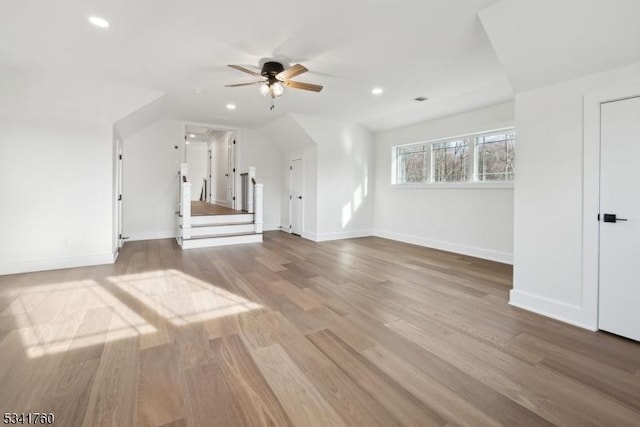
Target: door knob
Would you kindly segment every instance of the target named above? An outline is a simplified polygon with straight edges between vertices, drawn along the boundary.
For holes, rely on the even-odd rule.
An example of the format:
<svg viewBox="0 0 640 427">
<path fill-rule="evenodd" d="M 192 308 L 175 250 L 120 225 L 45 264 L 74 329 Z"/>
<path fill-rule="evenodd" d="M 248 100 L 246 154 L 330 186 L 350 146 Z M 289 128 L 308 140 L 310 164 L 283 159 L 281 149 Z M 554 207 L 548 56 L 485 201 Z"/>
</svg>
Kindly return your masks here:
<svg viewBox="0 0 640 427">
<path fill-rule="evenodd" d="M 603 222 L 608 223 L 615 223 L 619 221 L 627 221 L 627 219 L 623 218 L 618 218 L 616 214 L 606 214 L 606 212 L 603 216 Z"/>
<path fill-rule="evenodd" d="M 301 199 L 302 199 L 302 196 L 299 196 L 296 198 Z"/>
</svg>

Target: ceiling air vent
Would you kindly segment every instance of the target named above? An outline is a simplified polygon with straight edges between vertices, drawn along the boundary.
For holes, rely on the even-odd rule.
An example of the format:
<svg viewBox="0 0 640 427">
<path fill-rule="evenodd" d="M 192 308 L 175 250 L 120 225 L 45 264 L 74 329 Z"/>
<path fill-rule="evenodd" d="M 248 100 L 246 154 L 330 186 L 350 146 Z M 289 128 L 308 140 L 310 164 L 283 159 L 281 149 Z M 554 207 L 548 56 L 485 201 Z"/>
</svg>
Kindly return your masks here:
<svg viewBox="0 0 640 427">
<path fill-rule="evenodd" d="M 426 97 L 421 96 L 419 97 L 414 98 L 415 101 L 422 102 L 428 100 L 428 98 Z"/>
</svg>

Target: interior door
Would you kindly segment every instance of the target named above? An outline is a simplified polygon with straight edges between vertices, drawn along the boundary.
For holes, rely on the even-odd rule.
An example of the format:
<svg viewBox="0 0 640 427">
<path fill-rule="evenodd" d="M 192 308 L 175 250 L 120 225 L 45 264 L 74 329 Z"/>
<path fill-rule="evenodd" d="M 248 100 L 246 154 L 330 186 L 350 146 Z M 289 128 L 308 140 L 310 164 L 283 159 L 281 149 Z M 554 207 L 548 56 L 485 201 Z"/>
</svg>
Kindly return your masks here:
<svg viewBox="0 0 640 427">
<path fill-rule="evenodd" d="M 122 247 L 124 243 L 123 228 L 123 195 L 122 197 L 123 189 L 123 155 L 122 142 L 119 140 L 117 140 L 117 161 L 116 165 L 117 193 L 117 214 L 117 231 L 118 248 Z"/>
<path fill-rule="evenodd" d="M 303 201 L 304 194 L 303 169 L 303 163 L 302 159 L 292 160 L 290 167 L 290 211 L 291 213 L 290 222 L 291 233 L 298 235 L 302 235 L 303 225 Z"/>
<path fill-rule="evenodd" d="M 227 147 L 228 153 L 227 157 L 228 161 L 226 178 L 227 176 L 227 200 L 229 205 L 232 209 L 236 209 L 235 202 L 235 146 L 236 142 L 234 136 L 230 136 L 227 141 Z"/>
<path fill-rule="evenodd" d="M 207 151 L 207 173 L 206 177 L 207 181 L 207 187 L 206 200 L 209 204 L 213 202 L 212 195 L 213 181 L 212 177 L 213 171 L 212 162 L 213 157 L 211 147 Z"/>
<path fill-rule="evenodd" d="M 600 182 L 600 246 L 599 301 L 599 328 L 640 342 L 640 270 L 637 265 L 640 260 L 640 193 L 638 189 L 637 169 L 640 156 L 640 97 L 601 104 L 601 159 Z"/>
</svg>

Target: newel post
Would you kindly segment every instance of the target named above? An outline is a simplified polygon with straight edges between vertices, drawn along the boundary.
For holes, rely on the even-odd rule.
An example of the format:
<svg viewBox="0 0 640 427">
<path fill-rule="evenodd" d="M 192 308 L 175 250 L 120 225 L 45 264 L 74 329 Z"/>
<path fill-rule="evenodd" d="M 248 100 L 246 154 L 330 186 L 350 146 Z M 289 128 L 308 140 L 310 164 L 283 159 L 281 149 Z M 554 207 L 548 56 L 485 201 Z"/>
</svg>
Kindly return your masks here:
<svg viewBox="0 0 640 427">
<path fill-rule="evenodd" d="M 250 213 L 254 213 L 254 191 L 248 191 L 247 198 L 247 211 Z M 250 188 L 253 184 L 251 183 L 255 182 L 256 171 L 255 167 L 249 167 L 248 170 L 248 184 Z"/>
<path fill-rule="evenodd" d="M 188 166 L 184 162 L 180 167 L 180 214 L 182 218 L 182 238 L 191 238 L 191 190 L 192 184 L 187 180 Z"/>
<path fill-rule="evenodd" d="M 255 233 L 263 233 L 263 188 L 265 186 L 261 183 L 256 183 L 254 187 L 254 206 L 255 210 L 254 217 Z"/>
</svg>

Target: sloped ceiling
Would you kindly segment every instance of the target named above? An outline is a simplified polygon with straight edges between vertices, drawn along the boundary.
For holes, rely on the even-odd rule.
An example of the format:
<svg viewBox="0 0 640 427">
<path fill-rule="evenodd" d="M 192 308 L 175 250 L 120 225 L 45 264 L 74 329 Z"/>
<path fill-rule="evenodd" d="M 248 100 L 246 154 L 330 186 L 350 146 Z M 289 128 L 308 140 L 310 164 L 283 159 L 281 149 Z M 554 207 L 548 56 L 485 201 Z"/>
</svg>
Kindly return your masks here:
<svg viewBox="0 0 640 427">
<path fill-rule="evenodd" d="M 302 2 L 294 0 L 273 0 L 268 3 L 256 0 L 217 2 L 209 0 L 160 1 L 155 0 L 23 0 L 0 2 L 0 62 L 26 69 L 149 89 L 166 95 L 163 110 L 180 119 L 247 127 L 259 127 L 291 112 L 357 122 L 373 130 L 387 129 L 437 116 L 499 102 L 512 97 L 512 90 L 477 16 L 479 10 L 491 4 L 496 0 L 326 0 L 322 2 Z M 273 111 L 269 111 L 269 100 L 261 96 L 255 87 L 225 88 L 226 84 L 251 81 L 252 77 L 228 68 L 226 64 L 238 64 L 255 69 L 266 59 L 275 59 L 286 64 L 301 63 L 312 71 L 297 80 L 325 85 L 319 94 L 288 89 Z M 86 17 L 94 14 L 106 18 L 112 26 L 105 30 L 90 26 Z M 383 86 L 384 94 L 375 98 L 371 93 L 372 86 Z M 421 104 L 412 100 L 419 95 L 429 99 Z M 226 103 L 235 103 L 236 111 L 226 110 Z M 197 89 L 204 90 L 204 95 L 195 95 Z"/>
<path fill-rule="evenodd" d="M 479 16 L 499 59 L 509 77 L 514 89 L 518 92 L 634 63 L 640 62 L 640 0 L 502 0 L 480 11 Z"/>
</svg>

